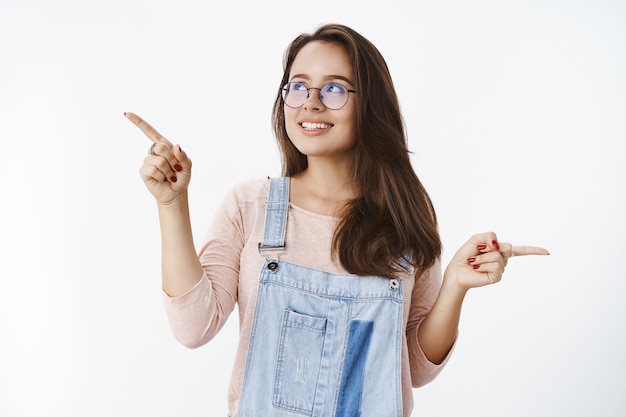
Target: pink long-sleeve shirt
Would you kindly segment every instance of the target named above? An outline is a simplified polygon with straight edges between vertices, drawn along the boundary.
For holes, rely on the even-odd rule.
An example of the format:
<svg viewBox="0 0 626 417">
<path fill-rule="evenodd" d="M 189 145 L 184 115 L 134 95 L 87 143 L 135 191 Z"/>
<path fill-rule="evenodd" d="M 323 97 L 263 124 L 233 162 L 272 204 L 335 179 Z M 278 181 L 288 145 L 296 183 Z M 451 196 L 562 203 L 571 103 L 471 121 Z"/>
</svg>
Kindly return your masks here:
<svg viewBox="0 0 626 417">
<path fill-rule="evenodd" d="M 219 207 L 199 253 L 199 258 L 204 270 L 203 278 L 187 293 L 175 298 L 164 295 L 165 308 L 173 334 L 180 343 L 191 348 L 199 347 L 212 339 L 223 326 L 237 303 L 239 313 L 240 336 L 229 388 L 228 407 L 231 416 L 235 416 L 240 396 L 257 293 L 259 274 L 266 258 L 258 253 L 258 244 L 263 238 L 265 214 L 264 206 L 269 188 L 269 180 L 265 178 L 243 182 L 234 187 Z M 447 362 L 450 355 L 440 364 L 433 364 L 425 356 L 418 343 L 417 330 L 421 322 L 431 309 L 441 285 L 441 267 L 438 261 L 434 266 L 403 281 L 404 296 L 403 313 L 404 325 L 402 355 L 402 384 L 404 416 L 409 417 L 413 408 L 412 387 L 419 387 L 433 380 Z M 293 205 L 289 212 L 286 236 L 287 250 L 279 256 L 282 260 L 335 274 L 347 274 L 346 270 L 331 258 L 331 245 L 333 233 L 338 219 L 308 211 Z"/>
</svg>

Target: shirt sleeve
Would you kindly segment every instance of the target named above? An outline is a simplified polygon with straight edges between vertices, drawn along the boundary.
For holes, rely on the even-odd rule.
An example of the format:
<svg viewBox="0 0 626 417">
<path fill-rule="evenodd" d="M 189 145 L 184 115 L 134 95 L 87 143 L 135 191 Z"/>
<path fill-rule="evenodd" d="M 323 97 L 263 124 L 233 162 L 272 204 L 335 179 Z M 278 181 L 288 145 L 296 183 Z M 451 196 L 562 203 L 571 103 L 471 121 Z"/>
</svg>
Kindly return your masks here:
<svg viewBox="0 0 626 417">
<path fill-rule="evenodd" d="M 418 276 L 416 276 L 416 281 L 413 289 L 410 309 L 406 332 L 408 347 L 412 386 L 415 388 L 422 386 L 432 381 L 441 371 L 448 361 L 455 346 L 451 348 L 446 357 L 440 364 L 435 364 L 429 361 L 420 347 L 417 335 L 420 324 L 430 311 L 438 295 L 441 285 L 441 263 L 439 259 L 435 264 Z"/>
<path fill-rule="evenodd" d="M 219 332 L 234 309 L 237 299 L 239 279 L 240 256 L 245 240 L 240 208 L 235 193 L 231 191 L 218 209 L 200 250 L 199 257 L 204 271 L 202 279 L 186 293 L 177 297 L 170 297 L 164 292 L 164 306 L 171 330 L 175 338 L 182 344 L 190 348 L 196 348 L 207 343 Z"/>
</svg>

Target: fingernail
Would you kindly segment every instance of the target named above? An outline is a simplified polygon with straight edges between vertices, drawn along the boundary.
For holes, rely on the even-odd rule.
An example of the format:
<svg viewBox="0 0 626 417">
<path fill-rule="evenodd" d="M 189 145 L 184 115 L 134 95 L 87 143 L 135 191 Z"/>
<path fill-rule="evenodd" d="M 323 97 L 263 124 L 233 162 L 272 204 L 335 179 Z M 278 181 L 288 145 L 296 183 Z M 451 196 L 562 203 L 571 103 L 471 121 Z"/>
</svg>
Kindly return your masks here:
<svg viewBox="0 0 626 417">
<path fill-rule="evenodd" d="M 182 170 L 182 167 L 177 163 L 174 165 L 174 169 L 179 172 L 183 171 Z"/>
<path fill-rule="evenodd" d="M 473 265 L 473 269 L 478 270 L 480 267 L 480 265 Z"/>
<path fill-rule="evenodd" d="M 501 249 L 500 248 L 498 242 L 495 240 L 492 241 L 492 246 L 497 250 Z"/>
<path fill-rule="evenodd" d="M 467 260 L 469 264 L 470 262 L 470 264 L 476 261 L 476 258 L 475 257 L 471 257 Z"/>
<path fill-rule="evenodd" d="M 481 251 L 486 249 L 488 247 L 484 244 L 479 245 L 477 246 L 477 250 Z"/>
<path fill-rule="evenodd" d="M 177 177 L 174 175 L 173 174 L 170 178 L 171 182 L 177 182 Z"/>
</svg>

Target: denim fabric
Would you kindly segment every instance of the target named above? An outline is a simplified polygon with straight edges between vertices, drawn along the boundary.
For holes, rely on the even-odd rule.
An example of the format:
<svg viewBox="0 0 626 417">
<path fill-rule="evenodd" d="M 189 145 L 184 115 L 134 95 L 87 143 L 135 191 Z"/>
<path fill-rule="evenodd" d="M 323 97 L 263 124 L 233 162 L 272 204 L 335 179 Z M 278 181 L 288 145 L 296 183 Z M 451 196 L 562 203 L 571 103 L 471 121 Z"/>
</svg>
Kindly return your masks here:
<svg viewBox="0 0 626 417">
<path fill-rule="evenodd" d="M 293 417 L 298 416 L 333 417 L 402 417 L 400 360 L 402 335 L 402 284 L 398 279 L 392 286 L 388 278 L 347 275 L 335 275 L 282 261 L 269 255 L 261 271 L 255 312 L 241 396 L 237 417 Z M 287 217 L 279 212 L 288 210 L 288 178 L 272 179 L 270 190 L 270 207 L 279 211 L 266 216 L 266 239 L 259 248 L 289 249 L 276 236 L 284 233 Z"/>
<path fill-rule="evenodd" d="M 343 368 L 342 380 L 339 394 L 337 415 L 347 417 L 359 417 L 365 373 L 365 367 L 371 343 L 371 337 L 373 329 L 373 322 L 369 321 L 360 321 L 354 320 L 350 324 L 346 353 Z"/>
</svg>

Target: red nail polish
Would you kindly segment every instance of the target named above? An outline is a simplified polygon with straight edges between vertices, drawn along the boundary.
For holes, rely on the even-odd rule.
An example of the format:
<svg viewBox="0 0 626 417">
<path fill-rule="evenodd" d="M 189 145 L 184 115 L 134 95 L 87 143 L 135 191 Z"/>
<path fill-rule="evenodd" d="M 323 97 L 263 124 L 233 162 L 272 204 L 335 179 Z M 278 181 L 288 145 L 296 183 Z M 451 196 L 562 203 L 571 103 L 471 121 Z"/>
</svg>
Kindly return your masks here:
<svg viewBox="0 0 626 417">
<path fill-rule="evenodd" d="M 498 242 L 495 240 L 492 241 L 492 246 L 497 250 L 501 249 L 500 248 Z"/>
<path fill-rule="evenodd" d="M 479 245 L 477 246 L 477 250 L 481 251 L 486 249 L 488 247 L 484 244 Z"/>
<path fill-rule="evenodd" d="M 480 265 L 473 265 L 473 269 L 478 270 L 480 267 Z"/>
<path fill-rule="evenodd" d="M 470 262 L 470 264 L 476 261 L 476 258 L 475 257 L 471 257 L 467 260 L 469 264 Z"/>
<path fill-rule="evenodd" d="M 172 183 L 173 182 L 177 182 L 177 177 L 174 175 L 172 175 L 170 179 Z"/>
<path fill-rule="evenodd" d="M 177 163 L 174 165 L 174 169 L 179 172 L 183 171 L 182 170 L 182 167 Z"/>
</svg>

